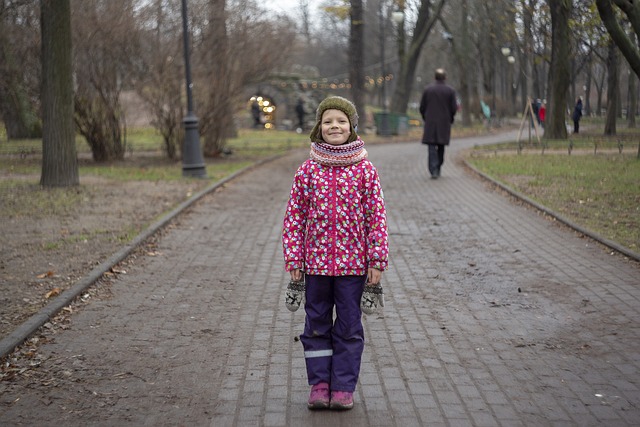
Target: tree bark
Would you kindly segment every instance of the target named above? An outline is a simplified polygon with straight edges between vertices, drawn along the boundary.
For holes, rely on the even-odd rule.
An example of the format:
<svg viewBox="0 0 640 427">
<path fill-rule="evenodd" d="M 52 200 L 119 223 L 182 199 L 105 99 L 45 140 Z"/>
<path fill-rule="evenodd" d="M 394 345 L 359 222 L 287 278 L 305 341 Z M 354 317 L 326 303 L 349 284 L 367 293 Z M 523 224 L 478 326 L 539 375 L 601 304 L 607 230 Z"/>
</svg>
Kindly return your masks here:
<svg viewBox="0 0 640 427">
<path fill-rule="evenodd" d="M 364 70 L 364 28 L 363 5 L 362 0 L 352 0 L 350 11 L 350 26 L 349 49 L 350 53 L 349 58 L 349 79 L 351 86 L 351 92 L 352 100 L 356 108 L 359 113 L 358 128 L 364 130 L 366 123 L 366 115 L 364 97 Z"/>
<path fill-rule="evenodd" d="M 42 73 L 42 84 L 43 148 L 42 171 L 40 184 L 45 187 L 57 187 L 74 186 L 79 184 L 78 164 L 77 160 L 73 119 L 72 53 L 70 0 L 40 0 L 41 9 Z"/>
<path fill-rule="evenodd" d="M 419 9 L 416 23 L 407 53 L 399 52 L 400 68 L 398 72 L 398 79 L 395 90 L 392 97 L 391 107 L 391 111 L 402 114 L 406 113 L 411 92 L 415 78 L 415 74 L 418 62 L 423 46 L 440 15 L 445 2 L 444 0 L 439 0 L 435 6 L 431 7 L 431 1 L 427 0 L 422 0 Z M 404 49 L 404 42 L 401 47 Z"/>
<path fill-rule="evenodd" d="M 619 69 L 618 50 L 613 40 L 610 40 L 608 45 L 607 68 L 607 107 L 604 131 L 604 135 L 616 135 L 617 110 L 619 95 L 619 90 L 618 86 L 619 82 L 618 73 Z"/>
<path fill-rule="evenodd" d="M 23 54 L 25 50 L 12 49 L 12 45 L 16 41 L 9 36 L 12 32 L 11 25 L 5 25 L 4 19 L 9 19 L 2 15 L 2 11 L 6 13 L 4 2 L 0 1 L 0 118 L 4 123 L 8 139 L 41 138 L 41 125 L 36 106 L 30 102 L 31 94 L 23 76 L 28 73 L 16 58 L 17 55 Z"/>
<path fill-rule="evenodd" d="M 460 19 L 460 43 L 456 39 L 451 33 L 449 26 L 443 18 L 439 21 L 449 35 L 447 38 L 450 44 L 454 59 L 459 75 L 459 81 L 460 85 L 457 89 L 461 99 L 462 127 L 471 127 L 471 106 L 470 83 L 470 78 L 467 67 L 468 61 L 468 57 L 471 47 L 468 24 L 469 9 L 468 0 L 462 0 L 460 7 L 461 18 Z"/>
<path fill-rule="evenodd" d="M 545 139 L 567 139 L 566 119 L 567 97 L 570 80 L 570 44 L 566 41 L 571 39 L 569 22 L 572 4 L 570 0 L 547 0 L 551 12 L 552 28 L 552 39 L 551 62 L 549 72 L 549 99 L 548 118 L 544 135 Z"/>
<path fill-rule="evenodd" d="M 210 26 L 211 32 L 209 41 L 211 45 L 209 70 L 210 70 L 208 81 L 211 88 L 208 99 L 202 113 L 204 120 L 201 120 L 201 130 L 204 141 L 203 148 L 204 157 L 216 157 L 221 154 L 228 138 L 233 135 L 233 110 L 228 106 L 232 105 L 233 82 L 230 75 L 231 69 L 231 61 L 229 57 L 229 38 L 226 27 L 226 0 L 211 0 L 210 5 Z"/>
<path fill-rule="evenodd" d="M 618 0 L 596 0 L 596 5 L 602 21 L 614 42 L 626 59 L 636 76 L 640 78 L 640 50 L 632 38 L 628 36 L 624 29 L 618 21 L 613 5 L 615 4 L 626 16 L 636 35 L 640 37 L 640 4 L 638 1 Z"/>
<path fill-rule="evenodd" d="M 627 122 L 628 128 L 636 128 L 636 115 L 638 111 L 638 96 L 637 92 L 638 82 L 638 78 L 632 73 L 630 73 L 629 78 L 629 103 L 627 111 Z"/>
</svg>

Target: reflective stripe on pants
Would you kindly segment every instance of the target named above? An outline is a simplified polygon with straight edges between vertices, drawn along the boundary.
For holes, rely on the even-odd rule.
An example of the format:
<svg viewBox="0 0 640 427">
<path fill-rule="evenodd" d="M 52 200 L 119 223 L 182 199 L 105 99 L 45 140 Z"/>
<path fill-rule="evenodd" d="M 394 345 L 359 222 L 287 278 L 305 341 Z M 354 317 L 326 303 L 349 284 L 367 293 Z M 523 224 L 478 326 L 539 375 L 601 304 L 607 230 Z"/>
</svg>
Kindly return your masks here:
<svg viewBox="0 0 640 427">
<path fill-rule="evenodd" d="M 304 348 L 308 379 L 310 385 L 328 381 L 333 391 L 354 391 L 358 380 L 364 343 L 364 332 L 361 320 L 360 301 L 367 276 L 319 276 L 307 275 L 306 280 L 305 310 L 306 314 L 304 331 L 300 338 Z M 336 313 L 335 322 L 333 318 L 334 306 Z"/>
</svg>

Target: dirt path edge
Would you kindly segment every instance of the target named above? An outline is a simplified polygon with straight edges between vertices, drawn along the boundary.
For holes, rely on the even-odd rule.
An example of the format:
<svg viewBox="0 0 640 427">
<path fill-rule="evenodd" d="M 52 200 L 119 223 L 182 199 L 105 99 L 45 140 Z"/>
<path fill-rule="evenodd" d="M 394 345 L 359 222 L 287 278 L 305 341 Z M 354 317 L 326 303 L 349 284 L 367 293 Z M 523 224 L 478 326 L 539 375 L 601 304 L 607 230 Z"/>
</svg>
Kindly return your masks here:
<svg viewBox="0 0 640 427">
<path fill-rule="evenodd" d="M 463 159 L 464 166 L 474 173 L 505 191 L 514 197 L 526 203 L 549 216 L 580 233 L 629 258 L 634 260 L 640 263 L 640 253 L 637 253 L 611 240 L 605 238 L 576 224 L 570 220 L 558 214 L 552 210 L 538 203 L 533 200 L 485 174 L 473 166 Z"/>
<path fill-rule="evenodd" d="M 187 208 L 191 206 L 207 194 L 214 191 L 223 185 L 257 167 L 283 156 L 283 154 L 278 154 L 258 161 L 214 183 L 197 193 L 164 215 L 159 220 L 152 224 L 121 249 L 91 271 L 83 278 L 21 324 L 12 332 L 0 341 L 0 358 L 3 358 L 12 352 L 54 316 L 96 282 L 100 277 L 126 258 L 140 245 L 163 228 Z"/>
</svg>

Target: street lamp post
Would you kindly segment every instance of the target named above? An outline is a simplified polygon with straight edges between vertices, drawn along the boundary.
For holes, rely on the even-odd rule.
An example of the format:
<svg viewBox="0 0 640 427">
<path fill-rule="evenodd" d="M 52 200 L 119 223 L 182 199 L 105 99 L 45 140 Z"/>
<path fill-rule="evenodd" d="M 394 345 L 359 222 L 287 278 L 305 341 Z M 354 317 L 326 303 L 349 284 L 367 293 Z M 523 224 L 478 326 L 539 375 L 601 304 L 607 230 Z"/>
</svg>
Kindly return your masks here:
<svg viewBox="0 0 640 427">
<path fill-rule="evenodd" d="M 194 113 L 192 91 L 191 72 L 189 54 L 189 43 L 188 20 L 186 0 L 182 0 L 183 39 L 186 81 L 187 105 L 187 114 L 183 119 L 183 124 L 185 132 L 185 139 L 183 147 L 183 176 L 190 177 L 206 178 L 206 170 L 204 161 L 200 146 L 198 124 L 198 119 Z"/>
</svg>

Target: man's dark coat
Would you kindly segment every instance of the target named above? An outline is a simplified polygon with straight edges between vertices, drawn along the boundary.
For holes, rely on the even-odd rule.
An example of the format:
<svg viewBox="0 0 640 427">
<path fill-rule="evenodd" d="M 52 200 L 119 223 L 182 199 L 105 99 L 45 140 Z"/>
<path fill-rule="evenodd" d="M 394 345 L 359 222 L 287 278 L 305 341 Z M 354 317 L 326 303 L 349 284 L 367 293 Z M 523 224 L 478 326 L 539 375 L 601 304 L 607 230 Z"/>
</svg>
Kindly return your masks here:
<svg viewBox="0 0 640 427">
<path fill-rule="evenodd" d="M 444 81 L 437 80 L 426 87 L 423 93 L 420 105 L 420 113 L 424 120 L 424 129 L 422 141 L 423 144 L 433 144 L 448 145 L 450 141 L 451 126 L 454 121 L 454 117 L 457 111 L 457 103 L 455 91 L 451 86 L 447 85 Z"/>
</svg>

